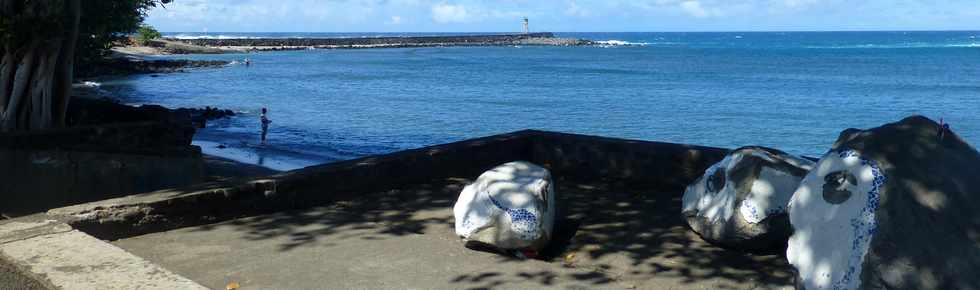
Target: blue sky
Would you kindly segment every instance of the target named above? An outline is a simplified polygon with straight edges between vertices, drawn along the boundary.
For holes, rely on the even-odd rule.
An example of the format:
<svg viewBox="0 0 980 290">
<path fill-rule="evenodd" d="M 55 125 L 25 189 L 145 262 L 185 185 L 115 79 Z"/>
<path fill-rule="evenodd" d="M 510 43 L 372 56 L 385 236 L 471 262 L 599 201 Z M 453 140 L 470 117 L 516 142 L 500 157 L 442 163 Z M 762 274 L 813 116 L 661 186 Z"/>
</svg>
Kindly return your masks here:
<svg viewBox="0 0 980 290">
<path fill-rule="evenodd" d="M 574 32 L 607 31 L 760 31 L 813 30 L 980 30 L 980 0 L 663 0 L 457 0 L 208 0 L 177 0 L 163 8 L 155 8 L 146 21 L 162 31 L 175 32 L 494 32 L 520 31 L 520 17 L 530 17 L 532 31 Z"/>
</svg>

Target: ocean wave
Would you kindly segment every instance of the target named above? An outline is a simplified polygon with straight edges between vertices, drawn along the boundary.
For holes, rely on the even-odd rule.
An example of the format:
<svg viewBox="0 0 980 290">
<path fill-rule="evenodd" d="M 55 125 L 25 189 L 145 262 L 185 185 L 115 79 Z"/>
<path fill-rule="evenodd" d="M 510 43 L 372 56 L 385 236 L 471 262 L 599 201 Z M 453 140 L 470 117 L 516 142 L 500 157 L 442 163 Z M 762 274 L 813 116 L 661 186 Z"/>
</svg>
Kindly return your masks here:
<svg viewBox="0 0 980 290">
<path fill-rule="evenodd" d="M 203 39 L 257 39 L 262 37 L 247 36 L 229 35 L 196 35 L 180 34 L 175 35 L 165 35 L 166 38 L 172 38 L 184 40 Z"/>
<path fill-rule="evenodd" d="M 643 42 L 632 42 L 620 40 L 606 40 L 602 41 L 596 41 L 597 44 L 605 46 L 645 46 L 650 45 L 653 43 Z"/>
</svg>

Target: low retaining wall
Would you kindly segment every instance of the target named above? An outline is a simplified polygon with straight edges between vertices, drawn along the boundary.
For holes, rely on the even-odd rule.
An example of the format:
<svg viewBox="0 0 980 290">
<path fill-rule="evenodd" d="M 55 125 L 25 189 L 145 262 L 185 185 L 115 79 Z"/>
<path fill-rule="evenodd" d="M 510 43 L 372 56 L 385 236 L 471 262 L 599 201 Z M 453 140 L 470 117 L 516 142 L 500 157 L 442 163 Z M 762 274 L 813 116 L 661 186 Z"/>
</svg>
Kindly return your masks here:
<svg viewBox="0 0 980 290">
<path fill-rule="evenodd" d="M 200 46 L 213 46 L 270 47 L 274 46 L 297 47 L 332 46 L 342 47 L 347 46 L 370 46 L 393 45 L 482 45 L 509 44 L 531 38 L 554 38 L 553 33 L 531 33 L 529 34 L 472 35 L 452 36 L 393 37 L 336 38 L 252 38 L 230 39 L 168 39 Z"/>
<path fill-rule="evenodd" d="M 204 181 L 204 169 L 199 148 L 190 145 L 193 128 L 176 127 L 160 122 L 138 122 L 134 123 L 0 134 L 0 213 L 12 216 L 24 215 L 66 205 L 100 200 L 131 194 L 198 183 Z"/>
<path fill-rule="evenodd" d="M 646 188 L 657 193 L 683 193 L 685 187 L 702 175 L 709 166 L 723 159 L 730 150 L 718 148 L 668 143 L 620 139 L 562 133 L 536 131 L 531 134 L 533 147 L 531 161 L 551 170 L 553 176 L 570 179 L 580 182 L 601 181 L 620 186 L 634 188 Z"/>
<path fill-rule="evenodd" d="M 521 131 L 511 133 L 306 168 L 266 177 L 237 182 L 202 184 L 194 187 L 166 190 L 50 210 L 47 215 L 67 222 L 77 228 L 102 239 L 114 239 L 283 210 L 310 207 L 350 198 L 364 193 L 431 181 L 438 178 L 455 177 L 475 178 L 481 173 L 499 164 L 517 160 L 531 161 L 551 169 L 558 182 L 598 180 L 646 189 L 655 194 L 674 194 L 680 199 L 684 187 L 698 177 L 710 165 L 722 159 L 727 149 L 536 131 Z"/>
</svg>

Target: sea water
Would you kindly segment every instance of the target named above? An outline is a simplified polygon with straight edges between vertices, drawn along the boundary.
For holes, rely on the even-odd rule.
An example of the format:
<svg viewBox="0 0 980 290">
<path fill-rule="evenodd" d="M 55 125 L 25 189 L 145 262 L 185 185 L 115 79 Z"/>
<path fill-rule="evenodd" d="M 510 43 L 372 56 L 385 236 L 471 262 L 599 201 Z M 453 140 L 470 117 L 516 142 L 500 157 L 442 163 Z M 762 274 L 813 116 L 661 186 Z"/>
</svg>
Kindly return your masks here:
<svg viewBox="0 0 980 290">
<path fill-rule="evenodd" d="M 556 33 L 561 37 L 575 37 L 601 41 L 598 45 L 575 47 L 513 46 L 491 47 L 450 47 L 268 52 L 243 54 L 171 56 L 176 58 L 237 60 L 226 68 L 193 70 L 183 73 L 135 76 L 103 82 L 100 88 L 123 102 L 133 104 L 157 104 L 172 108 L 213 106 L 238 112 L 234 118 L 210 122 L 195 138 L 207 153 L 224 155 L 282 170 L 526 129 L 536 129 L 731 148 L 749 145 L 774 147 L 795 154 L 819 156 L 827 151 L 844 128 L 871 128 L 915 114 L 943 120 L 975 147 L 980 139 L 980 32 L 734 32 L 726 33 Z M 181 37 L 358 37 L 420 34 L 311 34 L 173 33 Z M 259 145 L 259 111 L 267 106 L 271 123 L 268 145 Z M 251 60 L 249 67 L 240 62 L 246 58 Z"/>
</svg>

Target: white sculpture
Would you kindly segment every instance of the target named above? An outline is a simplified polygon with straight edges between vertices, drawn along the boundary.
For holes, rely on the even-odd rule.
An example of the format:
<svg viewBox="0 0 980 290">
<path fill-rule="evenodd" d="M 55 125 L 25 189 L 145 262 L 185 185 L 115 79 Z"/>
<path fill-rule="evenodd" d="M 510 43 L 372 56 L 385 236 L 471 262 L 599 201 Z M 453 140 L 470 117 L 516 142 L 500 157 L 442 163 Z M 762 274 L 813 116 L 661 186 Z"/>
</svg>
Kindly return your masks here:
<svg viewBox="0 0 980 290">
<path fill-rule="evenodd" d="M 691 228 L 707 241 L 724 246 L 742 250 L 769 250 L 782 247 L 792 232 L 786 216 L 786 205 L 803 178 L 812 167 L 813 162 L 787 154 L 778 150 L 761 147 L 745 147 L 733 151 L 721 161 L 707 169 L 704 175 L 687 188 L 683 196 L 682 213 Z"/>
<path fill-rule="evenodd" d="M 463 189 L 454 207 L 455 225 L 455 232 L 467 241 L 475 241 L 506 250 L 539 250 L 551 239 L 555 215 L 555 194 L 550 173 L 547 169 L 528 162 L 521 161 L 503 164 L 480 175 L 476 181 Z"/>
<path fill-rule="evenodd" d="M 797 232 L 789 239 L 787 258 L 797 269 L 805 289 L 858 289 L 863 261 L 876 228 L 875 217 L 882 186 L 887 179 L 875 161 L 863 158 L 854 150 L 841 150 L 828 153 L 805 179 L 791 200 L 790 220 Z"/>
</svg>

